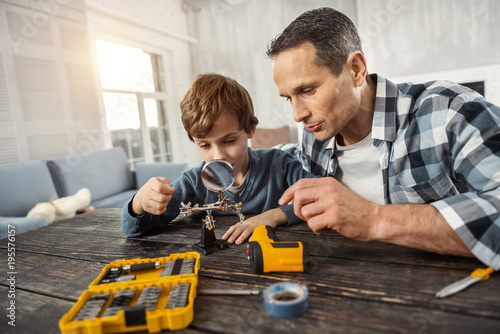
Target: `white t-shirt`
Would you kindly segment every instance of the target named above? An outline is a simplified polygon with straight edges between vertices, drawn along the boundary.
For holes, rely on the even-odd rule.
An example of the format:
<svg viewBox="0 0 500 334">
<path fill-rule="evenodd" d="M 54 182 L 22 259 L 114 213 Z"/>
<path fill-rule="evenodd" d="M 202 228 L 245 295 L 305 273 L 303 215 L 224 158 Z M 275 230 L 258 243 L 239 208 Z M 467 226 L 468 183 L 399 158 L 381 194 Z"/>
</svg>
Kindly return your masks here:
<svg viewBox="0 0 500 334">
<path fill-rule="evenodd" d="M 352 145 L 342 146 L 335 142 L 336 149 L 336 153 L 339 163 L 335 176 L 337 180 L 354 192 L 360 195 L 366 199 L 377 204 L 385 204 L 384 197 L 382 172 L 379 160 L 380 156 L 380 152 L 373 144 L 373 140 L 370 133 L 368 136 L 359 142 Z"/>
</svg>

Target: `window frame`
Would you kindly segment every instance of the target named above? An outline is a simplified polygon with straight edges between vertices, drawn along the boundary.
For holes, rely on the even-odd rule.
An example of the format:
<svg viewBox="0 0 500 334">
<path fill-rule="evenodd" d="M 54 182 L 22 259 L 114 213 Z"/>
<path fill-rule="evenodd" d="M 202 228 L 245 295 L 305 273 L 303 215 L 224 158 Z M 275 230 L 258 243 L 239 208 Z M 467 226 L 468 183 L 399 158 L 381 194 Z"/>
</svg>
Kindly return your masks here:
<svg viewBox="0 0 500 334">
<path fill-rule="evenodd" d="M 89 34 L 91 41 L 91 48 L 93 55 L 98 91 L 98 97 L 103 120 L 107 119 L 103 96 L 104 93 L 112 93 L 131 94 L 135 95 L 137 99 L 140 123 L 140 130 L 144 155 L 144 159 L 140 158 L 134 158 L 131 154 L 131 148 L 127 147 L 128 162 L 133 170 L 135 162 L 142 161 L 148 162 L 163 161 L 177 161 L 178 152 L 172 142 L 177 136 L 176 122 L 174 118 L 175 114 L 172 104 L 172 79 L 170 75 L 169 66 L 171 57 L 168 50 L 160 49 L 149 44 L 137 41 L 131 38 L 124 38 L 89 27 Z M 128 91 L 124 90 L 103 88 L 101 83 L 99 69 L 99 64 L 96 45 L 97 39 L 141 49 L 142 51 L 151 55 L 153 70 L 153 75 L 159 74 L 159 78 L 155 78 L 155 90 L 161 89 L 161 91 L 151 92 Z M 166 117 L 164 125 L 158 124 L 157 130 L 168 132 L 168 138 L 170 142 L 170 149 L 166 153 L 166 159 L 160 157 L 153 153 L 153 147 L 151 139 L 150 127 L 147 127 L 144 103 L 144 99 L 153 99 L 162 104 L 166 111 L 163 113 Z M 111 134 L 114 130 L 109 130 L 105 124 L 104 127 L 107 132 L 108 146 L 113 147 Z"/>
</svg>

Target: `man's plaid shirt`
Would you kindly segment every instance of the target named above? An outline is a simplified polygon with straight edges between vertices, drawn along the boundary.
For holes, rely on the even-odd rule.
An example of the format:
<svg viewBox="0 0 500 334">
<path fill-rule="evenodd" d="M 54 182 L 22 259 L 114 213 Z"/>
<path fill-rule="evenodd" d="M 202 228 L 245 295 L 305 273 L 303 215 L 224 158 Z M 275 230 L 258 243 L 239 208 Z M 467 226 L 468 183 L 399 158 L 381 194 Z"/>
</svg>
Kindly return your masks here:
<svg viewBox="0 0 500 334">
<path fill-rule="evenodd" d="M 445 81 L 437 81 L 420 84 L 395 84 L 376 74 L 371 75 L 377 87 L 372 133 L 374 144 L 379 150 L 384 184 L 384 196 L 387 204 L 418 203 L 427 203 L 436 207 L 477 258 L 496 270 L 500 269 L 500 108 L 488 102 L 480 95 L 465 87 Z M 280 148 L 298 156 L 305 169 L 317 175 L 334 176 L 338 163 L 334 150 L 334 138 L 324 142 L 317 141 L 313 134 L 304 129 L 302 143 L 298 145 L 285 145 Z"/>
</svg>

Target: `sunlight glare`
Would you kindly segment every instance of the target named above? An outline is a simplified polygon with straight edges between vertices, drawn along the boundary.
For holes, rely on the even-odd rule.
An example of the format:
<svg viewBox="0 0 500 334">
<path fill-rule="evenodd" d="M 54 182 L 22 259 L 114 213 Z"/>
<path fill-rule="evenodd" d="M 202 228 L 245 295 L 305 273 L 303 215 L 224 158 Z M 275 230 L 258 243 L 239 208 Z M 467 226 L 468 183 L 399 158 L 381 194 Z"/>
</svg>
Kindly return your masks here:
<svg viewBox="0 0 500 334">
<path fill-rule="evenodd" d="M 146 122 L 148 127 L 158 127 L 158 118 L 157 101 L 154 99 L 144 99 L 144 106 L 146 118 Z"/>
<path fill-rule="evenodd" d="M 97 39 L 96 44 L 101 82 L 102 87 L 106 89 L 126 90 L 130 91 L 151 92 L 155 92 L 151 59 L 150 55 L 137 48 Z"/>
</svg>

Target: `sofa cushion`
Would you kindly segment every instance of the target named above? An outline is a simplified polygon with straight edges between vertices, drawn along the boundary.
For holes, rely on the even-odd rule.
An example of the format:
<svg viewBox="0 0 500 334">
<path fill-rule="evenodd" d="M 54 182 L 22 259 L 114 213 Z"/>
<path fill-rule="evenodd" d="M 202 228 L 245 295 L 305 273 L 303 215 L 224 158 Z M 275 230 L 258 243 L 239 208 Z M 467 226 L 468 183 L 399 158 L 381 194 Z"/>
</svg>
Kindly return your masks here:
<svg viewBox="0 0 500 334">
<path fill-rule="evenodd" d="M 75 194 L 81 188 L 86 187 L 90 190 L 92 202 L 128 190 L 135 188 L 135 184 L 133 174 L 130 169 L 125 152 L 120 146 L 112 149 L 93 152 L 85 154 L 52 159 L 47 162 L 55 184 L 55 186 L 60 197 L 70 196 Z"/>
<path fill-rule="evenodd" d="M 16 236 L 27 231 L 33 230 L 44 226 L 48 225 L 47 221 L 42 218 L 37 218 L 15 217 L 0 217 L 0 239 L 3 239 L 7 237 L 10 229 L 14 232 L 11 234 Z M 16 227 L 13 230 L 9 225 Z"/>
<path fill-rule="evenodd" d="M 135 190 L 130 190 L 119 193 L 108 197 L 96 200 L 91 202 L 91 205 L 95 207 L 96 208 L 122 208 L 127 201 L 138 191 L 134 189 Z"/>
<path fill-rule="evenodd" d="M 160 176 L 164 177 L 168 179 L 172 182 L 181 176 L 182 172 L 188 169 L 188 163 L 154 162 L 156 163 L 136 162 L 135 165 L 135 173 L 136 177 L 137 187 L 138 188 L 142 187 L 149 179 L 156 176 Z"/>
<path fill-rule="evenodd" d="M 39 159 L 24 162 L 0 165 L 0 215 L 11 217 L 22 217 L 27 215 L 28 211 L 34 207 L 38 202 L 47 202 L 53 197 L 57 197 L 57 193 L 52 181 L 51 175 L 45 161 Z"/>
</svg>

